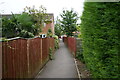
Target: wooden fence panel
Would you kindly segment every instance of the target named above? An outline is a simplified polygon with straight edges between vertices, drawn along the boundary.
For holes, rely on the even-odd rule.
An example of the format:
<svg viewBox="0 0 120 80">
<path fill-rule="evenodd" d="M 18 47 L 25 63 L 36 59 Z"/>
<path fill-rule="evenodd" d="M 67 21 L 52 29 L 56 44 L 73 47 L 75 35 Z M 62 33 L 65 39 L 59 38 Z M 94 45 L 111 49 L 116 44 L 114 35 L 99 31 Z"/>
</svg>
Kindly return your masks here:
<svg viewBox="0 0 120 80">
<path fill-rule="evenodd" d="M 0 80 L 2 79 L 2 42 L 0 42 Z"/>
<path fill-rule="evenodd" d="M 3 78 L 22 78 L 27 76 L 27 57 L 26 53 L 27 49 L 26 43 L 27 44 L 26 40 L 16 39 L 18 40 L 13 40 L 6 42 L 1 42 L 3 43 L 2 46 L 3 63 L 3 73 L 2 71 L 3 75 Z"/>
<path fill-rule="evenodd" d="M 4 56 L 7 58 L 7 66 L 8 76 L 6 77 L 11 78 L 13 77 L 14 79 L 14 75 L 13 64 L 14 66 L 13 59 L 13 54 L 15 53 L 12 53 L 12 49 L 13 45 L 12 47 L 12 41 L 10 41 L 6 44 L 7 48 L 6 46 L 7 50 L 7 53 L 4 53 L 8 56 Z"/>
<path fill-rule="evenodd" d="M 28 72 L 27 62 L 28 64 L 27 57 L 27 53 L 26 55 L 27 51 L 27 40 L 23 39 L 19 39 L 17 40 L 13 40 L 13 51 L 12 49 L 13 53 L 12 51 L 13 55 L 13 61 L 14 61 L 13 65 L 15 73 L 15 78 L 22 78 L 27 77 L 27 72 L 28 74 L 27 70 Z"/>
<path fill-rule="evenodd" d="M 76 56 L 76 39 L 73 37 L 63 37 L 63 40 L 64 42 L 72 53 L 73 53 L 74 56 Z"/>
<path fill-rule="evenodd" d="M 48 38 L 43 38 L 42 41 L 42 60 L 43 66 L 49 58 L 49 44 L 48 40 L 49 42 Z"/>
<path fill-rule="evenodd" d="M 28 45 L 29 43 L 29 70 L 30 68 L 29 72 L 30 70 L 30 75 L 31 77 L 35 76 L 38 72 L 38 71 L 41 67 L 41 40 L 43 39 L 37 38 L 33 39 L 30 39 Z"/>
<path fill-rule="evenodd" d="M 54 53 L 54 49 L 55 43 L 54 38 L 47 38 L 49 39 L 48 43 L 49 41 L 49 49 L 51 47 L 53 49 L 53 53 Z"/>
<path fill-rule="evenodd" d="M 7 76 L 7 71 L 6 67 L 7 65 L 5 55 L 6 57 L 6 52 L 5 54 L 6 49 L 5 42 L 2 42 L 2 78 L 6 78 Z"/>
<path fill-rule="evenodd" d="M 17 39 L 11 40 L 7 42 L 2 42 L 2 63 L 3 67 L 2 72 L 2 76 L 3 80 L 5 78 L 24 78 L 35 77 L 44 64 L 48 61 L 49 57 L 49 50 L 50 46 L 54 51 L 54 38 L 36 38 L 32 39 Z"/>
<path fill-rule="evenodd" d="M 20 77 L 24 78 L 28 76 L 28 65 L 27 52 L 27 40 L 21 39 L 20 38 L 20 43 L 18 45 L 19 48 L 17 48 L 17 52 L 19 52 L 19 56 L 17 56 L 21 59 L 18 61 L 22 63 L 17 65 L 21 66 L 21 70 L 19 71 L 21 71 L 21 75 L 23 75 Z M 20 45 L 20 46 L 19 47 L 19 45 Z M 21 48 L 21 49 L 20 50 L 20 48 Z"/>
</svg>

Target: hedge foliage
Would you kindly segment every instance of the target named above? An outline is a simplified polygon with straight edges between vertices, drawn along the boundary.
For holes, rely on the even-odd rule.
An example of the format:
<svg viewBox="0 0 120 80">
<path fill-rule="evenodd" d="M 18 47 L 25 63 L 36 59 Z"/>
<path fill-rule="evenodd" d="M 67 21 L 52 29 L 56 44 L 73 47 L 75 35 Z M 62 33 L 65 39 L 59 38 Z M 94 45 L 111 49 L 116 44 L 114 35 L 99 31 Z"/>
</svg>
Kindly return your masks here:
<svg viewBox="0 0 120 80">
<path fill-rule="evenodd" d="M 85 61 L 83 55 L 82 40 L 81 38 L 76 38 L 76 58 L 82 62 L 85 63 Z"/>
<path fill-rule="evenodd" d="M 101 2 L 102 3 L 92 2 L 85 2 L 84 5 L 84 9 L 83 14 L 81 18 L 82 22 L 81 23 L 81 34 L 83 41 L 82 40 L 83 50 L 83 54 L 85 61 L 85 62 L 87 66 L 90 70 L 93 78 L 120 78 L 120 74 L 119 65 L 120 65 L 119 60 L 120 62 L 119 53 L 119 48 L 120 43 L 118 39 L 119 39 L 119 35 L 120 19 L 120 3 L 115 2 L 113 3 L 108 3 L 110 2 L 105 3 Z"/>
</svg>

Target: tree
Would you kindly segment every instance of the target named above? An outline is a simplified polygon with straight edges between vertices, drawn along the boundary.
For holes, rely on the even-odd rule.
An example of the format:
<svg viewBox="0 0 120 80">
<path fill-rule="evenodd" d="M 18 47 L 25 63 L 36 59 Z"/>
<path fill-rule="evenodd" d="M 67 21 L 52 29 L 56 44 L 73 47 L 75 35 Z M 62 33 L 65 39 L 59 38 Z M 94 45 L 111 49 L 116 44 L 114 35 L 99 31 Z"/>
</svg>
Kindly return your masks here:
<svg viewBox="0 0 120 80">
<path fill-rule="evenodd" d="M 42 6 L 39 7 L 39 9 L 35 9 L 35 6 L 31 7 L 33 8 L 29 7 L 24 8 L 24 13 L 28 13 L 32 18 L 34 22 L 37 27 L 38 31 L 38 33 L 42 31 L 42 26 L 43 28 L 44 23 L 47 19 L 48 22 L 49 20 L 50 19 L 48 14 L 46 12 L 46 8 Z"/>
<path fill-rule="evenodd" d="M 76 24 L 78 19 L 77 13 L 72 10 L 74 9 L 69 10 L 71 11 L 67 10 L 63 10 L 63 13 L 60 15 L 62 19 L 61 21 L 61 25 L 65 34 L 68 36 L 73 36 L 73 32 L 77 30 L 76 28 Z"/>
<path fill-rule="evenodd" d="M 63 33 L 60 21 L 61 20 L 57 18 L 55 25 L 55 35 L 59 36 L 59 38 L 62 34 Z"/>
</svg>

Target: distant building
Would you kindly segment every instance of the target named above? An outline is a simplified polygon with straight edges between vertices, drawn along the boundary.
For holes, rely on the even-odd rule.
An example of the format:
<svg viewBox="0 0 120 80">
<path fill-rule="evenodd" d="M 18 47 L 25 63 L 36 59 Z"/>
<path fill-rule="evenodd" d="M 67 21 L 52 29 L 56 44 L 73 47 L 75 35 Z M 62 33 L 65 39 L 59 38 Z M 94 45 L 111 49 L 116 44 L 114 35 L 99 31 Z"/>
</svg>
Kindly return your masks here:
<svg viewBox="0 0 120 80">
<path fill-rule="evenodd" d="M 44 27 L 42 28 L 42 32 L 39 34 L 47 34 L 48 30 L 51 29 L 53 34 L 54 34 L 54 15 L 52 14 L 48 14 L 50 19 L 49 20 L 44 22 Z"/>
</svg>

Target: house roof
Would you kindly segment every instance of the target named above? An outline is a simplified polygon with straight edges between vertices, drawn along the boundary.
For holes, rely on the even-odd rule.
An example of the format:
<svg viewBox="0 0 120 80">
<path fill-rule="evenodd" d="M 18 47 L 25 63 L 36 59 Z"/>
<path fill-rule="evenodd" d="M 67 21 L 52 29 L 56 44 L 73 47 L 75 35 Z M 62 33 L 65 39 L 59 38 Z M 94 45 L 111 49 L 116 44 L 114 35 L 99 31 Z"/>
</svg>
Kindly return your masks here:
<svg viewBox="0 0 120 80">
<path fill-rule="evenodd" d="M 47 13 L 48 15 L 49 16 L 45 18 L 49 19 L 50 17 L 51 22 L 53 20 L 54 22 L 54 14 L 52 13 Z"/>
</svg>

